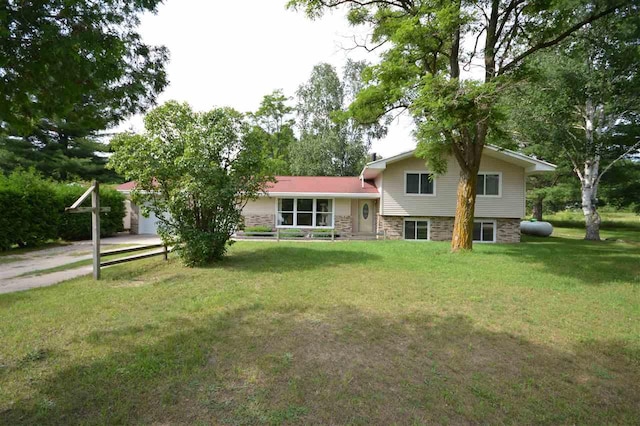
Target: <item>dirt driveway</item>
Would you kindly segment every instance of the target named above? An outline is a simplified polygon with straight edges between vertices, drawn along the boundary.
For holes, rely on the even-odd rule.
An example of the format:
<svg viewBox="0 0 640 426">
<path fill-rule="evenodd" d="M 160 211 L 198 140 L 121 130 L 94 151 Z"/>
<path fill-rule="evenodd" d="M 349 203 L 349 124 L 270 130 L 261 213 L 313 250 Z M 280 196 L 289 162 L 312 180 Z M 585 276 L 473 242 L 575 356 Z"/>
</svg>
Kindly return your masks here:
<svg viewBox="0 0 640 426">
<path fill-rule="evenodd" d="M 75 268 L 47 273 L 39 272 L 75 263 L 92 258 L 91 251 L 91 241 L 78 241 L 68 245 L 39 250 L 17 255 L 9 255 L 0 257 L 0 293 L 7 293 L 52 285 L 73 278 L 91 273 L 92 266 L 82 265 Z M 117 236 L 102 239 L 101 243 L 102 249 L 106 251 L 115 246 L 131 246 L 160 243 L 159 237 L 154 235 L 139 235 L 121 234 Z"/>
</svg>

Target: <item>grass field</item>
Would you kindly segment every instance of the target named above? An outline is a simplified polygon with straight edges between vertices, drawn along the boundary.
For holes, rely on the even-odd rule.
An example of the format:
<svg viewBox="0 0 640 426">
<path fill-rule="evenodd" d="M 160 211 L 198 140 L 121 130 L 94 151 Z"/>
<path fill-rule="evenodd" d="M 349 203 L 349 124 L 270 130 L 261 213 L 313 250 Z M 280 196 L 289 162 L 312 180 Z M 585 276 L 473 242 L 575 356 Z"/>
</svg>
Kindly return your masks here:
<svg viewBox="0 0 640 426">
<path fill-rule="evenodd" d="M 297 243 L 240 242 L 233 246 L 226 261 L 208 268 L 186 269 L 176 260 L 152 259 L 106 269 L 101 283 L 82 278 L 48 288 L 0 296 L 0 424 L 120 423 L 217 423 L 221 424 L 292 423 L 357 424 L 457 423 L 637 424 L 640 411 L 640 231 L 624 227 L 620 241 L 592 243 L 576 239 L 572 229 L 557 229 L 558 237 L 546 239 L 526 238 L 524 243 L 511 245 L 477 245 L 473 253 L 450 255 L 448 243 L 381 242 Z"/>
</svg>

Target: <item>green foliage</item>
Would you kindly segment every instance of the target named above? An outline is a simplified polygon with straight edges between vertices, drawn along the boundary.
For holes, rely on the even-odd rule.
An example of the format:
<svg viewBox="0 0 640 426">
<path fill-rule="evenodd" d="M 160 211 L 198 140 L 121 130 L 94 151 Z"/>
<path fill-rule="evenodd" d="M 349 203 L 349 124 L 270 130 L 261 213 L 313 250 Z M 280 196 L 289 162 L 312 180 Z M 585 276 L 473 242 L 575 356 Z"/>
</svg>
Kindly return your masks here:
<svg viewBox="0 0 640 426">
<path fill-rule="evenodd" d="M 74 213 L 64 212 L 64 207 L 68 207 L 76 201 L 86 190 L 88 186 L 73 184 L 58 184 L 55 187 L 57 197 L 63 211 L 60 218 L 58 236 L 65 240 L 84 240 L 91 239 L 92 235 L 91 226 L 91 213 Z M 116 190 L 100 187 L 100 203 L 101 207 L 109 207 L 112 211 L 100 213 L 100 233 L 101 237 L 106 237 L 111 236 L 122 230 L 123 224 L 123 219 L 126 213 L 124 204 L 125 200 L 124 196 Z M 91 206 L 91 201 L 89 197 L 83 204 L 83 206 Z"/>
<path fill-rule="evenodd" d="M 95 151 L 106 151 L 106 146 L 96 150 L 99 132 L 117 124 L 130 115 L 144 111 L 155 102 L 157 96 L 168 83 L 164 66 L 169 57 L 166 48 L 146 45 L 136 31 L 141 13 L 155 11 L 160 0 L 133 1 L 111 0 L 100 1 L 60 0 L 28 2 L 9 0 L 0 5 L 0 126 L 0 166 L 5 173 L 18 165 L 35 167 L 48 176 L 63 180 L 115 177 L 104 171 L 104 156 L 95 155 Z"/>
<path fill-rule="evenodd" d="M 65 209 L 84 193 L 88 187 L 74 184 L 59 184 L 46 179 L 33 170 L 26 171 L 18 170 L 6 176 L 0 174 L 0 243 L 0 250 L 6 250 L 15 245 L 22 247 L 31 247 L 40 245 L 49 240 L 57 239 L 76 240 L 91 238 L 91 213 L 66 214 Z M 100 192 L 102 207 L 111 207 L 111 212 L 101 212 L 101 236 L 111 236 L 121 229 L 125 212 L 123 196 L 115 190 L 102 188 Z M 90 205 L 90 200 L 83 205 Z"/>
<path fill-rule="evenodd" d="M 640 89 L 640 74 L 637 69 L 640 53 L 637 48 L 640 37 L 640 16 L 636 10 L 628 15 L 621 12 L 599 21 L 586 30 L 576 33 L 572 40 L 528 61 L 520 72 L 529 76 L 526 81 L 507 90 L 502 99 L 509 114 L 511 131 L 529 153 L 558 164 L 558 176 L 574 175 L 572 185 L 563 176 L 562 185 L 541 187 L 530 194 L 530 198 L 544 199 L 551 204 L 546 210 L 552 211 L 575 204 L 597 216 L 596 208 L 598 204 L 609 203 L 620 208 L 632 206 L 640 197 L 640 191 L 635 184 L 638 176 L 638 169 L 633 161 L 623 159 L 640 152 L 640 103 L 637 94 Z M 584 193 L 582 199 L 589 200 L 582 205 L 580 187 Z M 572 197 L 573 203 L 566 202 Z"/>
<path fill-rule="evenodd" d="M 261 193 L 272 178 L 265 174 L 263 147 L 261 141 L 253 136 L 250 125 L 241 114 L 231 108 L 217 108 L 207 112 L 195 113 L 188 105 L 170 101 L 152 111 L 145 116 L 145 134 L 120 134 L 111 141 L 115 151 L 109 165 L 129 179 L 139 183 L 131 195 L 137 205 L 144 205 L 159 218 L 158 232 L 167 244 L 174 244 L 185 265 L 194 266 L 221 259 L 231 241 L 230 237 L 242 223 L 241 210 L 248 200 L 254 199 Z"/>
<path fill-rule="evenodd" d="M 22 171 L 18 170 L 7 176 L 0 174 L 0 223 L 0 250 L 6 250 L 15 245 L 22 247 L 39 245 L 51 239 L 56 239 L 60 214 L 60 204 L 55 195 L 54 185 L 50 182 L 41 178 L 35 171 Z"/>
<path fill-rule="evenodd" d="M 452 249 L 472 249 L 471 234 L 464 231 L 471 228 L 476 191 L 472 180 L 479 168 L 484 146 L 488 143 L 511 145 L 500 128 L 505 115 L 498 103 L 502 90 L 524 77 L 519 71 L 524 60 L 558 43 L 597 20 L 628 7 L 628 12 L 635 11 L 633 2 L 612 5 L 608 0 L 581 2 L 573 0 L 549 1 L 525 0 L 484 1 L 402 0 L 289 0 L 288 7 L 302 10 L 313 19 L 320 16 L 329 8 L 345 8 L 350 24 L 366 26 L 369 35 L 364 46 L 369 51 L 380 49 L 380 62 L 364 71 L 365 83 L 349 110 L 358 121 L 370 123 L 387 117 L 393 111 L 409 111 L 417 124 L 418 152 L 435 172 L 442 173 L 446 167 L 445 155 L 452 153 L 461 169 L 461 186 L 472 196 L 458 199 L 456 210 L 457 223 L 452 240 Z M 485 71 L 481 79 L 469 74 L 470 69 Z"/>
<path fill-rule="evenodd" d="M 273 232 L 273 228 L 270 226 L 260 225 L 262 226 L 259 226 L 245 227 L 244 231 L 247 232 Z"/>
<path fill-rule="evenodd" d="M 629 208 L 640 215 L 640 163 L 632 160 L 624 160 L 613 166 L 605 176 L 602 181 L 600 191 L 600 197 L 610 206 L 620 209 L 625 208 Z"/>
<path fill-rule="evenodd" d="M 288 98 L 283 95 L 282 91 L 276 90 L 271 94 L 265 95 L 258 110 L 248 115 L 253 125 L 252 136 L 261 141 L 266 173 L 270 175 L 287 175 L 291 174 L 289 152 L 296 140 L 293 129 L 294 120 L 290 117 L 294 109 L 287 105 Z"/>
<path fill-rule="evenodd" d="M 308 82 L 300 86 L 297 92 L 298 103 L 296 109 L 300 137 L 300 141 L 292 146 L 290 155 L 291 163 L 291 172 L 295 175 L 353 176 L 359 174 L 366 161 L 372 140 L 385 134 L 386 128 L 375 121 L 371 123 L 357 122 L 347 107 L 364 86 L 361 75 L 366 66 L 365 62 L 349 61 L 345 65 L 342 80 L 335 69 L 331 64 L 322 63 L 315 66 Z"/>
</svg>

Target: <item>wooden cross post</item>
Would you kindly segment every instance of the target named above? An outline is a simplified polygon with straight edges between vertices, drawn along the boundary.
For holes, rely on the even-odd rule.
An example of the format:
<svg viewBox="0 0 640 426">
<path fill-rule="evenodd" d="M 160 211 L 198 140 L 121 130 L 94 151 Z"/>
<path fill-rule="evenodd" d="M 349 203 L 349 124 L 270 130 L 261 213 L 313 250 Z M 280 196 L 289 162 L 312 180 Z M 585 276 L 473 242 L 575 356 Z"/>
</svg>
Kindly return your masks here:
<svg viewBox="0 0 640 426">
<path fill-rule="evenodd" d="M 95 179 L 92 183 L 93 190 L 92 195 L 92 235 L 93 257 L 93 277 L 96 281 L 100 279 L 100 211 L 99 184 Z"/>
<path fill-rule="evenodd" d="M 110 207 L 100 208 L 99 183 L 94 180 L 91 187 L 77 200 L 73 204 L 73 205 L 65 210 L 71 213 L 77 213 L 92 212 L 92 237 L 93 259 L 93 276 L 95 280 L 100 280 L 100 212 L 110 212 Z M 87 198 L 91 195 L 92 204 L 91 207 L 79 207 Z"/>
</svg>

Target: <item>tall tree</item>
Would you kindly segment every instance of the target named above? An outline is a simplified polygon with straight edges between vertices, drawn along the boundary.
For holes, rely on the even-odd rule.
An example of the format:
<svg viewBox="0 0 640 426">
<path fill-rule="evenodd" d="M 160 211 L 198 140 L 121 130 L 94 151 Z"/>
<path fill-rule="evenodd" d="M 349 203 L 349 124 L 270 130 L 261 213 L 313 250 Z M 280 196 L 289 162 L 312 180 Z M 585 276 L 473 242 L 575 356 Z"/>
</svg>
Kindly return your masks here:
<svg viewBox="0 0 640 426">
<path fill-rule="evenodd" d="M 155 12 L 160 0 L 131 1 L 121 0 L 88 1 L 84 0 L 18 1 L 6 0 L 0 5 L 0 138 L 13 156 L 20 156 L 20 147 L 12 150 L 14 143 L 40 153 L 40 160 L 48 162 L 47 167 L 54 167 L 59 156 L 74 159 L 87 146 L 86 139 L 96 142 L 97 133 L 118 123 L 129 115 L 144 111 L 155 102 L 156 96 L 167 84 L 164 65 L 168 57 L 166 48 L 146 45 L 136 31 L 141 13 L 148 11 Z M 63 178 L 67 171 L 61 168 L 56 171 Z M 96 166 L 95 157 L 88 156 L 89 162 Z"/>
<path fill-rule="evenodd" d="M 296 108 L 300 142 L 295 144 L 291 154 L 291 169 L 294 174 L 303 175 L 321 175 L 352 176 L 360 173 L 373 139 L 384 134 L 385 128 L 377 123 L 359 124 L 348 114 L 347 108 L 363 84 L 361 74 L 367 63 L 348 60 L 345 66 L 342 80 L 332 65 L 324 63 L 315 66 L 309 80 L 297 90 L 298 103 Z"/>
<path fill-rule="evenodd" d="M 369 85 L 361 91 L 350 110 L 364 122 L 370 122 L 396 109 L 408 109 L 418 124 L 418 153 L 436 173 L 443 173 L 446 167 L 445 157 L 453 153 L 461 169 L 451 250 L 471 249 L 477 177 L 484 144 L 502 139 L 497 127 L 501 116 L 496 104 L 502 88 L 518 77 L 517 71 L 525 59 L 568 38 L 584 26 L 633 3 L 629 0 L 612 1 L 608 0 L 577 1 L 501 0 L 289 0 L 289 7 L 302 7 L 310 17 L 318 17 L 328 8 L 345 6 L 348 10 L 348 20 L 355 25 L 369 25 L 372 29 L 368 50 L 382 48 L 381 62 L 367 70 Z M 464 77 L 463 71 L 471 68 L 483 70 L 481 81 Z"/>
<path fill-rule="evenodd" d="M 252 131 L 255 137 L 262 141 L 265 168 L 268 174 L 277 175 L 290 175 L 290 163 L 289 152 L 292 145 L 296 140 L 293 128 L 295 122 L 292 115 L 294 109 L 287 104 L 288 99 L 279 89 L 269 94 L 264 96 L 259 108 L 255 113 L 249 113 L 248 117 L 253 125 Z"/>
<path fill-rule="evenodd" d="M 640 61 L 640 15 L 630 17 L 617 14 L 591 25 L 588 31 L 583 29 L 568 43 L 564 43 L 552 51 L 538 57 L 530 65 L 540 71 L 537 76 L 517 90 L 510 109 L 516 129 L 520 130 L 519 135 L 533 153 L 551 154 L 569 163 L 580 184 L 581 192 L 581 206 L 584 214 L 587 240 L 599 240 L 600 217 L 597 210 L 599 188 L 603 177 L 618 162 L 624 158 L 640 152 L 640 100 L 637 95 L 640 91 L 640 74 L 636 66 Z"/>
</svg>

